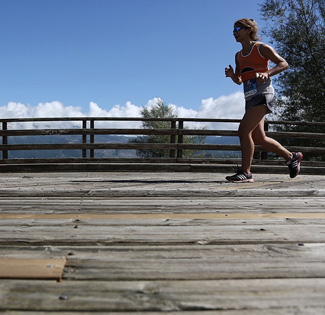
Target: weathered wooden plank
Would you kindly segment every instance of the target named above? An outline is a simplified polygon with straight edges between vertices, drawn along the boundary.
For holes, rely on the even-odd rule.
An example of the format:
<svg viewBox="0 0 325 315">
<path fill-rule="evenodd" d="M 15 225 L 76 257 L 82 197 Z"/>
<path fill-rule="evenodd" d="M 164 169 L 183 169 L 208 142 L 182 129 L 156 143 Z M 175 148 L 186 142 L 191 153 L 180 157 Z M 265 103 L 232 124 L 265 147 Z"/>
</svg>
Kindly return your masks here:
<svg viewBox="0 0 325 315">
<path fill-rule="evenodd" d="M 46 214 L 42 215 L 28 214 L 9 214 L 0 215 L 0 226 L 15 228 L 23 227 L 22 228 L 46 226 L 59 227 L 63 227 L 67 228 L 73 226 L 77 228 L 86 227 L 98 228 L 96 227 L 115 226 L 123 227 L 138 226 L 211 226 L 217 228 L 220 226 L 234 226 L 238 225 L 255 226 L 259 225 L 264 227 L 278 225 L 278 226 L 297 225 L 315 225 L 324 226 L 325 222 L 324 213 L 295 213 L 267 214 L 266 215 L 249 213 L 217 214 L 206 213 L 206 214 L 183 213 L 181 214 Z"/>
<path fill-rule="evenodd" d="M 0 193 L 2 198 L 13 196 L 26 197 L 40 196 L 45 197 L 70 197 L 74 196 L 99 198 L 116 197 L 164 197 L 189 197 L 193 198 L 230 197 L 284 197 L 324 197 L 323 181 L 322 176 L 300 176 L 296 179 L 290 180 L 287 176 L 273 175 L 272 180 L 267 180 L 269 175 L 255 174 L 256 183 L 239 185 L 227 182 L 224 177 L 226 175 L 206 174 L 194 175 L 190 173 L 178 173 L 168 177 L 163 173 L 150 173 L 146 175 L 142 173 L 110 173 L 92 173 L 91 175 L 75 173 L 50 174 L 46 173 L 42 176 L 18 176 L 4 177 L 0 179 Z M 152 166 L 158 168 L 157 164 Z"/>
<path fill-rule="evenodd" d="M 178 220 L 176 215 L 164 215 L 158 214 L 156 219 L 154 214 L 144 215 L 110 215 L 72 214 L 56 215 L 58 214 L 36 215 L 0 215 L 0 225 L 15 230 L 42 227 L 59 228 L 68 229 L 72 227 L 76 229 L 79 228 L 91 228 L 95 229 L 105 227 L 118 227 L 122 229 L 130 227 L 140 227 L 144 226 L 149 227 L 175 227 L 177 232 L 177 227 L 189 227 L 206 226 L 216 228 L 227 226 L 237 228 L 236 226 L 246 226 L 246 228 L 266 228 L 276 226 L 301 226 L 302 228 L 311 225 L 317 225 L 321 227 L 325 225 L 324 215 L 321 217 L 316 214 L 303 214 L 283 216 L 276 218 L 276 214 L 263 216 L 259 215 L 239 213 L 240 214 L 224 214 L 219 216 L 199 214 L 187 215 L 182 214 Z"/>
<path fill-rule="evenodd" d="M 148 159 L 142 158 L 108 158 L 96 158 L 98 157 L 91 158 L 87 158 L 81 157 L 83 158 L 36 158 L 18 159 L 14 159 L 0 160 L 0 164 L 50 164 L 61 163 L 78 164 L 76 163 L 85 164 L 97 164 L 101 163 L 102 165 L 113 163 L 125 164 L 126 165 L 132 163 L 161 163 L 165 164 L 167 163 L 171 165 L 174 164 L 182 165 L 177 162 L 183 162 L 173 158 L 152 158 Z M 305 166 L 316 166 L 323 167 L 325 163 L 323 163 L 320 161 L 308 161 Z M 224 160 L 216 159 L 209 159 L 215 161 L 216 163 L 221 162 L 225 162 Z M 192 159 L 192 163 L 202 163 L 203 161 Z M 229 164 L 233 163 L 236 164 L 235 160 L 232 162 L 229 161 Z M 188 161 L 185 163 L 190 164 L 190 162 Z"/>
<path fill-rule="evenodd" d="M 320 306 L 294 307 L 280 307 L 269 309 L 267 311 L 267 315 L 309 315 L 322 314 L 325 312 L 324 307 Z M 211 311 L 207 311 L 205 310 L 185 312 L 181 311 L 172 312 L 168 312 L 168 315 L 216 315 L 216 311 L 218 315 L 261 315 L 262 310 L 256 309 L 252 309 L 246 310 L 243 309 L 239 310 L 229 310 L 221 311 L 223 310 Z M 11 311 L 7 314 L 14 315 L 35 315 L 35 312 L 23 311 Z M 109 312 L 110 315 L 125 315 L 144 314 L 139 312 Z M 77 311 L 61 312 L 60 310 L 60 315 L 66 315 L 81 314 Z M 161 315 L 161 312 L 150 311 L 145 313 L 145 315 Z M 37 312 L 37 315 L 48 315 L 48 312 Z M 96 315 L 107 315 L 107 312 L 96 312 Z M 93 312 L 82 312 L 83 315 L 93 315 Z"/>
<path fill-rule="evenodd" d="M 205 260 L 194 260 L 174 259 L 169 261 L 156 259 L 152 261 L 140 260 L 120 261 L 101 261 L 97 260 L 69 261 L 62 277 L 67 280 L 135 280 L 207 280 L 230 279 L 253 279 L 286 278 L 290 279 L 297 278 L 325 278 L 324 264 L 324 260 L 316 262 L 308 260 L 304 261 L 298 261 L 295 259 L 284 258 L 279 260 L 271 259 L 268 261 L 247 260 L 239 261 L 235 259 L 229 261 L 221 262 L 217 259 Z"/>
<path fill-rule="evenodd" d="M 107 149 L 177 149 L 177 144 L 155 143 L 55 143 L 49 144 L 45 143 L 43 144 L 14 144 L 0 145 L 0 150 L 61 150 L 65 150 L 72 149 L 70 150 L 81 149 L 92 149 L 96 150 Z M 216 144 L 216 150 L 219 148 Z M 319 147 L 315 149 L 320 149 Z"/>
<path fill-rule="evenodd" d="M 290 179 L 286 176 L 276 175 L 271 176 L 264 174 L 256 174 L 254 177 L 256 181 L 254 184 L 242 185 L 237 185 L 225 181 L 226 174 L 216 174 L 200 173 L 196 174 L 188 173 L 175 173 L 171 175 L 168 173 L 136 172 L 128 173 L 122 172 L 118 173 L 110 172 L 93 173 L 83 172 L 79 172 L 55 173 L 51 172 L 42 174 L 36 173 L 32 173 L 2 174 L 0 180 L 0 185 L 11 185 L 8 187 L 27 187 L 32 184 L 46 187 L 50 185 L 60 187 L 60 185 L 69 186 L 74 185 L 90 187 L 88 186 L 98 185 L 102 187 L 115 187 L 132 185 L 136 184 L 146 186 L 155 184 L 163 186 L 168 185 L 171 187 L 184 185 L 188 189 L 199 186 L 203 188 L 207 185 L 212 185 L 216 188 L 222 185 L 222 188 L 235 187 L 240 190 L 254 188 L 258 186 L 274 188 L 283 187 L 288 188 L 300 186 L 303 188 L 307 187 L 322 188 L 323 176 L 300 176 L 295 179 Z"/>
<path fill-rule="evenodd" d="M 95 280 L 177 280 L 247 279 L 258 278 L 302 278 L 325 277 L 325 271 L 323 262 L 325 257 L 324 244 L 272 244 L 270 245 L 243 245 L 221 246 L 207 246 L 207 248 L 194 246 L 174 246 L 165 247 L 157 246 L 153 248 L 147 247 L 107 248 L 102 251 L 98 248 L 96 253 L 83 251 L 79 252 L 77 248 L 71 250 L 64 276 L 66 279 Z"/>
<path fill-rule="evenodd" d="M 76 197 L 134 197 L 166 197 L 168 196 L 172 198 L 177 197 L 190 197 L 194 198 L 205 197 L 212 197 L 216 198 L 223 197 L 264 197 L 266 193 L 264 189 L 246 190 L 240 190 L 218 189 L 213 190 L 209 189 L 189 190 L 184 188 L 166 189 L 145 189 L 141 188 L 125 189 L 118 189 L 114 188 L 110 189 L 68 189 L 36 189 L 20 189 L 0 188 L 0 197 L 8 196 L 23 197 L 68 197 L 72 195 Z M 273 190 L 267 191 L 267 196 L 280 198 L 289 196 L 294 197 L 309 197 L 313 196 L 323 198 L 325 197 L 325 189 L 319 189 L 289 190 L 285 191 L 281 189 L 275 189 Z"/>
<path fill-rule="evenodd" d="M 240 146 L 236 145 L 213 145 L 207 144 L 203 145 L 193 144 L 178 144 L 178 149 L 187 150 L 211 150 L 232 151 L 240 151 Z M 292 146 L 286 146 L 286 147 L 289 151 L 294 152 L 298 151 L 312 153 L 318 154 L 322 154 L 325 153 L 325 148 L 323 147 L 312 147 Z M 256 145 L 255 147 L 255 151 L 265 151 L 265 150 L 262 146 Z"/>
<path fill-rule="evenodd" d="M 243 245 L 221 246 L 208 246 L 204 248 L 196 246 L 174 246 L 164 247 L 160 246 L 150 247 L 146 246 L 140 247 L 117 247 L 104 248 L 98 246 L 86 249 L 74 246 L 58 249 L 52 246 L 42 250 L 27 251 L 20 247 L 14 251 L 0 249 L 1 256 L 8 258 L 30 259 L 36 256 L 51 259 L 51 257 L 64 254 L 68 259 L 63 277 L 66 280 L 76 279 L 81 280 L 199 280 L 226 279 L 279 278 L 302 278 L 325 277 L 324 263 L 324 244 L 283 244 L 271 244 L 269 245 Z"/>
<path fill-rule="evenodd" d="M 309 260 L 317 262 L 325 258 L 325 243 L 285 244 L 271 243 L 269 244 L 256 244 L 252 245 L 246 244 L 239 245 L 235 244 L 231 245 L 197 245 L 159 246 L 141 245 L 143 246 L 79 246 L 70 244 L 66 246 L 59 246 L 51 245 L 45 246 L 13 245 L 0 245 L 0 252 L 3 257 L 40 258 L 51 258 L 60 256 L 64 256 L 69 260 L 83 260 L 93 258 L 99 259 L 99 261 L 107 259 L 114 261 L 137 260 L 147 260 L 164 259 L 168 260 L 179 259 L 195 259 L 199 260 L 220 259 L 221 261 L 238 260 L 249 258 L 253 260 L 259 259 L 266 261 L 269 259 L 279 259 L 283 258 L 294 259 Z"/>
<path fill-rule="evenodd" d="M 62 276 L 66 260 L 64 257 L 60 258 L 52 258 L 48 259 L 44 258 L 39 259 L 31 258 L 10 258 L 1 256 L 0 261 L 0 278 L 5 279 L 20 279 L 53 279 L 60 280 Z"/>
<path fill-rule="evenodd" d="M 63 245 L 72 243 L 78 245 L 100 244 L 102 245 L 135 244 L 133 245 L 148 244 L 152 245 L 169 244 L 244 244 L 275 243 L 325 243 L 325 238 L 324 227 L 321 225 L 297 225 L 293 224 L 281 225 L 273 225 L 264 226 L 260 224 L 254 225 L 255 224 L 248 225 L 243 223 L 242 225 L 228 225 L 215 227 L 210 226 L 126 226 L 122 228 L 119 226 L 87 226 L 78 225 L 62 226 L 20 226 L 13 228 L 10 226 L 0 226 L 0 235 L 4 235 L 0 240 L 0 244 L 11 244 L 48 245 L 59 244 Z"/>
<path fill-rule="evenodd" d="M 281 223 L 284 219 L 300 221 L 305 220 L 324 219 L 324 211 L 322 205 L 303 208 L 292 208 L 281 209 L 279 204 L 273 207 L 261 206 L 244 207 L 244 205 L 230 209 L 225 206 L 224 208 L 202 207 L 201 211 L 194 206 L 185 209 L 175 206 L 158 207 L 155 209 L 153 205 L 143 206 L 123 206 L 119 207 L 114 205 L 108 205 L 104 203 L 96 203 L 93 205 L 63 203 L 54 205 L 40 205 L 30 206 L 26 205 L 7 207 L 1 210 L 0 219 L 42 220 L 45 219 L 54 220 L 59 219 L 72 220 L 76 219 L 89 220 L 107 219 L 114 220 L 124 220 L 126 225 L 128 220 L 144 220 L 150 223 L 150 220 L 154 220 L 158 223 L 169 220 L 171 225 L 174 220 L 188 220 L 188 224 L 192 224 L 191 220 L 199 220 L 203 223 L 208 220 L 217 219 L 222 219 L 222 224 L 226 224 L 225 219 L 239 220 L 241 219 L 254 220 L 270 219 L 277 220 Z"/>
<path fill-rule="evenodd" d="M 133 117 L 58 117 L 43 117 L 39 118 L 8 118 L 0 119 L 0 122 L 8 122 L 6 123 L 15 122 L 46 122 L 51 121 L 55 122 L 68 121 L 98 121 L 102 122 L 105 121 L 163 121 L 178 121 L 180 118 L 155 118 Z M 238 121 L 240 120 L 226 119 L 211 119 L 207 121 L 223 122 L 231 122 Z M 308 124 L 317 126 L 321 126 L 323 124 L 320 122 L 305 122 Z M 299 122 L 290 122 L 290 124 L 294 123 L 295 124 L 299 124 Z M 206 121 L 205 119 L 199 119 L 199 121 Z M 278 122 L 271 122 L 276 124 L 280 122 Z M 287 121 L 283 123 L 288 123 Z"/>
<path fill-rule="evenodd" d="M 272 138 L 284 138 L 289 139 L 293 138 L 304 139 L 322 139 L 322 141 L 325 137 L 325 133 L 307 132 L 292 132 L 270 131 L 266 131 L 266 135 Z M 178 129 L 177 132 L 180 135 L 202 135 L 209 136 L 207 135 L 216 136 L 238 136 L 238 132 L 235 130 L 223 130 L 191 129 Z"/>
<path fill-rule="evenodd" d="M 59 197 L 5 197 L 1 198 L 0 208 L 1 214 L 12 213 L 38 214 L 47 213 L 54 213 L 59 214 L 79 212 L 84 213 L 158 213 L 223 213 L 227 212 L 232 213 L 240 213 L 238 212 L 263 214 L 268 213 L 321 213 L 325 212 L 325 198 L 299 197 L 301 198 L 281 197 L 280 201 L 272 197 L 265 197 L 261 198 L 253 197 L 236 197 L 236 203 L 233 197 L 203 198 L 191 197 L 193 198 L 181 198 L 177 197 L 170 199 L 166 197 L 130 198 L 121 197 L 109 198 L 99 197 L 97 198 L 90 196 L 86 198 L 69 196 L 71 197 Z"/>
<path fill-rule="evenodd" d="M 217 168 L 221 172 L 232 171 L 231 167 L 239 165 L 242 161 L 237 158 L 222 159 L 217 157 L 213 158 L 155 158 L 113 158 L 85 158 L 40 158 L 18 159 L 12 159 L 0 160 L 0 165 L 5 164 L 9 168 L 11 164 L 20 165 L 24 164 L 28 165 L 33 164 L 62 164 L 66 163 L 71 165 L 78 164 L 91 165 L 102 164 L 102 171 L 105 165 L 116 164 L 116 163 L 125 165 L 127 169 L 127 164 L 149 164 L 147 163 L 163 165 L 167 171 L 172 171 L 175 164 L 183 167 L 179 169 L 174 168 L 174 171 L 185 172 L 185 165 L 188 172 L 201 172 L 206 171 L 216 172 Z M 284 174 L 286 169 L 287 169 L 282 160 L 263 160 L 253 159 L 252 163 L 254 172 L 254 174 L 259 173 L 271 173 L 271 169 L 274 170 L 274 166 L 281 166 L 281 173 Z M 305 161 L 304 159 L 303 164 L 302 174 L 309 174 L 322 175 L 322 171 L 325 166 L 325 162 L 319 161 Z M 317 168 L 319 172 L 310 172 Z M 280 169 L 277 167 L 278 172 L 280 175 Z M 2 165 L 0 170 L 4 170 Z M 166 168 L 168 164 L 170 167 Z"/>
<path fill-rule="evenodd" d="M 177 311 L 248 310 L 259 310 L 266 313 L 270 309 L 293 308 L 297 311 L 315 307 L 319 309 L 324 308 L 325 279 L 264 279 L 248 280 L 179 281 L 111 281 L 107 282 L 101 281 L 64 281 L 60 283 L 33 281 L 7 281 L 0 284 L 0 310 L 57 311 L 94 311 L 99 312 L 136 311 L 140 312 L 153 311 Z"/>
<path fill-rule="evenodd" d="M 88 129 L 83 128 L 77 129 L 54 129 L 26 129 L 12 130 L 14 129 L 6 130 L 0 130 L 0 136 L 17 136 L 52 135 L 178 135 L 178 129 L 143 129 L 145 128 L 129 129 L 124 128 L 116 129 L 100 129 L 96 128 Z M 215 135 L 223 135 L 223 131 L 221 129 L 220 134 L 214 134 L 212 131 L 208 134 Z M 315 133 L 315 134 L 317 138 L 317 134 Z"/>
</svg>

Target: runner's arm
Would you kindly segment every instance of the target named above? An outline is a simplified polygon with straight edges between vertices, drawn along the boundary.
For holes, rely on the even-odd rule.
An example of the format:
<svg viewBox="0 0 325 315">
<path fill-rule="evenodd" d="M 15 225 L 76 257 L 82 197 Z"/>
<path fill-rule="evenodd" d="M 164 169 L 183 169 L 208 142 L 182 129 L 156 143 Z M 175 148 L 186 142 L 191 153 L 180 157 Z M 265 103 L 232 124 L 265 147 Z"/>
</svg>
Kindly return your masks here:
<svg viewBox="0 0 325 315">
<path fill-rule="evenodd" d="M 266 44 L 262 43 L 259 48 L 260 52 L 264 58 L 266 58 L 272 61 L 275 65 L 274 67 L 270 69 L 266 72 L 260 74 L 264 77 L 260 77 L 261 79 L 265 79 L 266 80 L 272 76 L 273 76 L 289 68 L 289 66 L 285 59 L 280 56 L 275 50 L 275 49 L 270 46 Z"/>
<path fill-rule="evenodd" d="M 233 81 L 235 83 L 239 85 L 243 83 L 242 82 L 241 76 L 239 76 L 237 75 L 238 71 L 238 67 L 237 52 L 235 59 L 236 66 L 236 70 L 234 71 L 231 65 L 229 65 L 229 68 L 225 68 L 225 73 L 226 77 L 230 77 Z"/>
</svg>

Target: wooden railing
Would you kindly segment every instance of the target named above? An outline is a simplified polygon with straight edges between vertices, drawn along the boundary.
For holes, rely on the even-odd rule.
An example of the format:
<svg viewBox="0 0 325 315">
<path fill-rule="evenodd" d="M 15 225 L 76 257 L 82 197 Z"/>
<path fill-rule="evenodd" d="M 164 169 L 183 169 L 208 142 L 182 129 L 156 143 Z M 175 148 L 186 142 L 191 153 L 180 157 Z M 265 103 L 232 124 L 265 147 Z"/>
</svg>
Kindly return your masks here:
<svg viewBox="0 0 325 315">
<path fill-rule="evenodd" d="M 162 118 L 158 119 L 152 118 L 130 118 L 83 117 L 79 118 L 42 118 L 4 119 L 0 120 L 1 127 L 0 134 L 2 141 L 0 145 L 1 158 L 0 163 L 24 163 L 27 159 L 14 159 L 10 157 L 10 152 L 15 151 L 40 150 L 81 150 L 80 158 L 71 158 L 29 159 L 28 162 L 53 162 L 63 161 L 67 163 L 96 160 L 95 150 L 139 150 L 162 149 L 169 150 L 169 157 L 164 159 L 148 159 L 152 162 L 193 162 L 202 163 L 214 160 L 213 158 L 198 158 L 186 159 L 183 154 L 184 150 L 207 151 L 240 151 L 240 146 L 236 144 L 202 144 L 184 143 L 183 139 L 185 135 L 204 136 L 237 136 L 236 127 L 231 130 L 227 128 L 219 129 L 191 129 L 184 124 L 198 123 L 237 124 L 241 121 L 237 119 L 207 119 L 185 118 Z M 325 130 L 325 122 L 310 122 L 266 121 L 266 131 L 272 138 L 309 139 L 325 140 L 325 132 L 290 132 L 268 131 L 273 130 L 272 126 L 279 125 L 300 125 L 309 126 L 314 129 Z M 95 143 L 95 135 L 121 135 L 134 137 L 140 135 L 168 135 L 170 139 L 169 143 Z M 47 135 L 71 135 L 80 136 L 80 143 L 75 143 L 11 144 L 10 137 L 35 136 L 43 136 Z M 287 146 L 290 151 L 300 151 L 321 156 L 325 155 L 325 146 L 307 146 Z M 142 121 L 161 121 L 168 122 L 171 127 L 164 129 L 145 129 L 140 127 Z M 118 123 L 126 123 L 137 122 L 139 126 L 135 128 L 110 128 L 112 124 Z M 266 154 L 262 147 L 256 146 L 255 159 L 266 159 Z M 69 128 L 52 128 L 50 124 L 57 123 L 63 124 L 67 123 L 80 125 Z M 141 158 L 119 158 L 118 162 L 143 162 Z M 25 124 L 47 124 L 47 128 L 25 128 Z M 96 124 L 107 124 L 107 127 L 96 128 Z M 108 159 L 104 161 L 115 161 L 118 159 Z"/>
</svg>

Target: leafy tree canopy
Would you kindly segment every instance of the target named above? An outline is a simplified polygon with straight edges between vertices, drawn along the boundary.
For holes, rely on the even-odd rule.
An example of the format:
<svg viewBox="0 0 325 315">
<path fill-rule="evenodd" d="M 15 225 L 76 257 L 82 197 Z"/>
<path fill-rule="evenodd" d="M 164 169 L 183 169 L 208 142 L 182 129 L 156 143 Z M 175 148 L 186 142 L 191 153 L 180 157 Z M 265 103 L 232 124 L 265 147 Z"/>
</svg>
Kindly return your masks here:
<svg viewBox="0 0 325 315">
<path fill-rule="evenodd" d="M 281 118 L 287 120 L 325 121 L 325 52 L 325 29 L 324 25 L 325 13 L 325 0 L 265 0 L 261 7 L 261 13 L 267 23 L 266 29 L 262 32 L 270 38 L 277 51 L 289 63 L 290 69 L 280 74 L 275 80 L 278 89 L 279 99 L 278 103 L 281 109 Z"/>
</svg>

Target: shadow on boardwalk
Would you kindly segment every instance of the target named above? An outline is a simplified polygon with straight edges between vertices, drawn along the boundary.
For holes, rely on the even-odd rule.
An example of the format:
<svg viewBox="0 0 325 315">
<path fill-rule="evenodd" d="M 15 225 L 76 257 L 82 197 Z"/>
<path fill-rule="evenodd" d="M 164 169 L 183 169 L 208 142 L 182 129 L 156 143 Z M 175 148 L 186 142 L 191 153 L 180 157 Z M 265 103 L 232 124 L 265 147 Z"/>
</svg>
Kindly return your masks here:
<svg viewBox="0 0 325 315">
<path fill-rule="evenodd" d="M 224 181 L 225 174 L 205 173 L 171 173 L 115 172 L 97 173 L 2 173 L 0 181 L 0 277 L 0 311 L 9 311 L 13 314 L 50 313 L 62 314 L 81 313 L 140 313 L 157 314 L 168 311 L 172 314 L 213 314 L 217 312 L 228 314 L 323 314 L 325 310 L 325 271 L 324 267 L 325 251 L 325 203 L 324 176 L 303 175 L 291 180 L 285 175 L 256 174 L 254 184 L 235 184 Z"/>
</svg>

